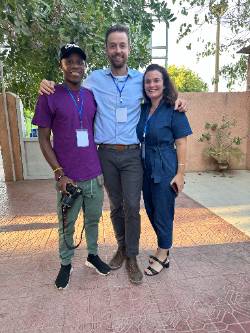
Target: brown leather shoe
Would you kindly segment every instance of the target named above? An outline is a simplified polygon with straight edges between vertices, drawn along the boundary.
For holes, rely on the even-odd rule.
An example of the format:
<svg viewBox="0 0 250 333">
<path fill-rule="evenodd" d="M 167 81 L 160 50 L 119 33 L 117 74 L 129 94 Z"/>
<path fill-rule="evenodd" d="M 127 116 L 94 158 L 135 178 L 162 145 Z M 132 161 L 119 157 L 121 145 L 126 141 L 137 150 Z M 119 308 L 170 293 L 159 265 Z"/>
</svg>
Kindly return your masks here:
<svg viewBox="0 0 250 333">
<path fill-rule="evenodd" d="M 125 250 L 125 248 L 123 247 L 118 247 L 118 249 L 117 251 L 112 258 L 109 263 L 109 267 L 113 270 L 119 269 L 122 265 L 126 257 Z"/>
<path fill-rule="evenodd" d="M 143 277 L 143 275 L 137 263 L 137 261 L 136 257 L 128 257 L 126 260 L 126 267 L 130 281 L 135 284 L 139 284 L 142 283 Z"/>
</svg>

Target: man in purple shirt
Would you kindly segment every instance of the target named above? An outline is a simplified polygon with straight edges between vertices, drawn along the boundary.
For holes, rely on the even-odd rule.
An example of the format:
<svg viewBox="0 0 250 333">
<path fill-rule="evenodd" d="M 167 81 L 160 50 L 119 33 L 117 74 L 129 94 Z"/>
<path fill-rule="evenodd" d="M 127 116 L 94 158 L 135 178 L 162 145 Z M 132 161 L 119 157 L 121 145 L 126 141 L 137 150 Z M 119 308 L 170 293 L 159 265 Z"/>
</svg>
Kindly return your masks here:
<svg viewBox="0 0 250 333">
<path fill-rule="evenodd" d="M 55 94 L 39 96 L 37 103 L 34 117 L 32 123 L 38 125 L 39 141 L 42 152 L 44 156 L 54 172 L 58 190 L 57 195 L 57 206 L 59 225 L 59 251 L 61 262 L 61 267 L 55 282 L 57 289 L 63 289 L 67 287 L 72 269 L 71 262 L 74 253 L 73 244 L 74 224 L 82 207 L 85 217 L 85 230 L 88 256 L 85 264 L 104 276 L 110 272 L 110 267 L 100 259 L 97 253 L 98 225 L 102 211 L 103 195 L 102 173 L 93 134 L 93 123 L 96 111 L 96 104 L 92 92 L 80 86 L 84 73 L 86 56 L 83 50 L 76 44 L 67 44 L 61 48 L 60 59 L 60 65 L 64 75 L 64 84 L 55 86 Z M 61 200 L 63 195 L 67 194 L 66 184 L 73 184 L 81 188 L 82 193 L 75 201 L 67 213 L 67 224 L 64 232 Z M 51 144 L 51 131 L 53 135 L 53 148 Z"/>
</svg>

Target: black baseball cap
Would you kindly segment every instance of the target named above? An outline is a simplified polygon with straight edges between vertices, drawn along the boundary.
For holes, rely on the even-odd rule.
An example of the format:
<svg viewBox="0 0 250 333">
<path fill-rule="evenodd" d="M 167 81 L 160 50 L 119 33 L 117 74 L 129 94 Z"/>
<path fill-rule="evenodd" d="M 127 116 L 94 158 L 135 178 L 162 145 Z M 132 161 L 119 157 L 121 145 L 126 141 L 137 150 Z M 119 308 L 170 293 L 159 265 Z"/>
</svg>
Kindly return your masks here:
<svg viewBox="0 0 250 333">
<path fill-rule="evenodd" d="M 69 43 L 65 45 L 60 49 L 60 60 L 61 60 L 68 57 L 72 54 L 76 53 L 80 55 L 85 62 L 86 60 L 86 55 L 85 53 L 77 44 L 73 43 Z"/>
</svg>

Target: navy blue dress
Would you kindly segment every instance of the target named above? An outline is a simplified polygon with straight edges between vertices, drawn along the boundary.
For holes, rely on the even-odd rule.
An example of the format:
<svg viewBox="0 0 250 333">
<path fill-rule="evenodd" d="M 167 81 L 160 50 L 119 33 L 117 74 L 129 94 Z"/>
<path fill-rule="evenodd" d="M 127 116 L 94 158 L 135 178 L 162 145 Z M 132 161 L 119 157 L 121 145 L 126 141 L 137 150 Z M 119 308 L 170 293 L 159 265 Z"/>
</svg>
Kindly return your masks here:
<svg viewBox="0 0 250 333">
<path fill-rule="evenodd" d="M 143 195 L 146 211 L 152 225 L 157 236 L 158 243 L 158 247 L 165 249 L 171 248 L 173 236 L 173 226 L 175 199 L 176 195 L 170 184 L 171 181 L 177 172 L 178 166 L 177 155 L 175 147 L 175 140 L 193 134 L 185 113 L 176 111 L 171 107 L 167 106 L 165 102 L 163 101 L 148 120 L 150 106 L 147 104 L 143 104 L 139 122 L 137 126 L 137 134 L 140 142 L 145 144 L 145 155 L 143 158 L 144 176 L 143 183 Z"/>
</svg>

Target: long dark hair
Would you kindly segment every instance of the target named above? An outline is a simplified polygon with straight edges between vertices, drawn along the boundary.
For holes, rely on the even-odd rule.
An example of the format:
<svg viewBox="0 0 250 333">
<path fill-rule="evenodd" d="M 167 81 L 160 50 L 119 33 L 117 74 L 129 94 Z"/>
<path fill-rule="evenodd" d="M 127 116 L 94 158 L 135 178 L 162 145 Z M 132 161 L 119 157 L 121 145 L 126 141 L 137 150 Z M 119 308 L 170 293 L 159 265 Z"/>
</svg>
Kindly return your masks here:
<svg viewBox="0 0 250 333">
<path fill-rule="evenodd" d="M 176 99 L 177 101 L 178 93 L 172 82 L 166 69 L 163 67 L 157 64 L 150 64 L 146 69 L 143 78 L 143 94 L 146 102 L 151 104 L 150 98 L 146 95 L 145 88 L 145 75 L 150 71 L 158 71 L 162 74 L 164 90 L 163 88 L 163 98 L 165 102 L 168 106 L 174 106 Z"/>
</svg>

